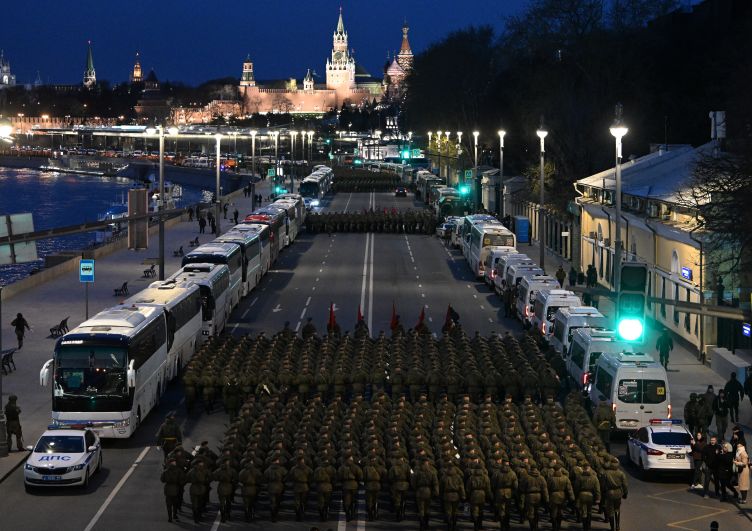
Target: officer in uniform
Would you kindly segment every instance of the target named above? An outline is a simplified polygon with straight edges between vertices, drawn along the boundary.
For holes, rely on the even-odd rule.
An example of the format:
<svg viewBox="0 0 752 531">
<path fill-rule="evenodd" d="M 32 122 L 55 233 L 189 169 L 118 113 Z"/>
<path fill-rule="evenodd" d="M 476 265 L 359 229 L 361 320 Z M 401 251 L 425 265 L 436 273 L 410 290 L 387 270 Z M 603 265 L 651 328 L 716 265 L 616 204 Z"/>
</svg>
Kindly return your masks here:
<svg viewBox="0 0 752 531">
<path fill-rule="evenodd" d="M 241 494 L 243 501 L 246 521 L 250 522 L 254 516 L 256 498 L 260 489 L 263 477 L 262 473 L 255 464 L 253 460 L 249 459 L 239 474 L 238 479 L 241 485 Z"/>
<path fill-rule="evenodd" d="M 163 450 L 165 462 L 168 455 L 180 444 L 182 444 L 182 434 L 180 429 L 175 420 L 174 414 L 169 413 L 165 421 L 160 427 L 157 436 L 158 444 Z"/>
<path fill-rule="evenodd" d="M 434 468 L 430 465 L 427 457 L 423 457 L 418 468 L 412 478 L 413 482 L 412 487 L 415 492 L 418 515 L 421 531 L 428 529 L 429 511 L 432 497 L 437 497 L 439 494 L 439 487 L 437 474 Z"/>
<path fill-rule="evenodd" d="M 195 464 L 188 473 L 187 482 L 191 483 L 190 493 L 194 522 L 198 524 L 205 507 L 208 496 L 211 478 L 211 474 L 207 468 L 205 460 L 197 460 Z"/>
<path fill-rule="evenodd" d="M 17 404 L 17 395 L 10 395 L 4 410 L 6 419 L 7 441 L 7 445 L 9 452 L 12 448 L 12 435 L 16 436 L 17 451 L 23 451 L 22 428 L 21 430 L 20 417 L 21 410 Z"/>
<path fill-rule="evenodd" d="M 235 469 L 233 468 L 231 460 L 225 460 L 215 472 L 213 479 L 218 482 L 217 489 L 219 500 L 220 514 L 222 523 L 231 519 L 231 507 L 239 477 Z"/>
<path fill-rule="evenodd" d="M 186 473 L 177 463 L 175 457 L 169 457 L 167 464 L 167 468 L 163 470 L 160 479 L 164 484 L 164 493 L 169 522 L 178 521 L 178 512 L 182 496 L 183 488 L 186 481 Z"/>
<path fill-rule="evenodd" d="M 603 497 L 605 502 L 604 507 L 607 519 L 610 525 L 611 531 L 620 530 L 620 510 L 621 500 L 627 498 L 628 493 L 628 489 L 626 477 L 624 473 L 619 467 L 618 459 L 614 458 L 607 460 L 605 464 Z"/>
<path fill-rule="evenodd" d="M 587 462 L 583 465 L 581 473 L 576 478 L 574 488 L 576 495 L 576 508 L 583 525 L 583 531 L 589 531 L 591 528 L 591 515 L 593 505 L 599 504 L 601 496 L 600 482 Z"/>
<path fill-rule="evenodd" d="M 461 470 L 456 466 L 452 464 L 447 466 L 441 479 L 441 490 L 443 498 L 445 515 L 450 530 L 456 529 L 459 502 L 464 500 L 466 496 Z"/>
<path fill-rule="evenodd" d="M 305 508 L 309 491 L 309 484 L 313 475 L 312 469 L 307 465 L 304 456 L 299 456 L 296 465 L 291 468 L 288 474 L 288 480 L 293 483 L 293 491 L 294 495 L 297 521 L 302 521 L 305 516 Z"/>
</svg>

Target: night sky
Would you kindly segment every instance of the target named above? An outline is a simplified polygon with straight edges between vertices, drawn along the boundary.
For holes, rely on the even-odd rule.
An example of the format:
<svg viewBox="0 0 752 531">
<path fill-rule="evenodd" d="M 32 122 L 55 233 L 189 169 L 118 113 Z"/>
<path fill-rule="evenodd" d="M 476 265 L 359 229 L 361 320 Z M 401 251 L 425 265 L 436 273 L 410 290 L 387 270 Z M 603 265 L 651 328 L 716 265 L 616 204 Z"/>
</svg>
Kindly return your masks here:
<svg viewBox="0 0 752 531">
<path fill-rule="evenodd" d="M 472 25 L 488 24 L 501 31 L 505 16 L 520 13 L 528 0 L 356 0 L 213 0 L 106 0 L 33 0 L 26 2 L 8 0 L 3 3 L 0 44 L 20 84 L 33 82 L 38 70 L 44 83 L 79 83 L 84 69 L 87 40 L 92 40 L 97 77 L 115 83 L 127 80 L 136 52 L 140 52 L 145 76 L 152 67 L 161 80 L 170 79 L 196 84 L 209 79 L 240 75 L 243 60 L 250 52 L 258 80 L 294 77 L 300 80 L 308 67 L 315 69 L 323 81 L 325 61 L 330 52 L 339 6 L 343 5 L 345 26 L 357 61 L 376 77 L 381 77 L 387 50 L 399 50 L 403 18 L 409 22 L 412 51 L 418 53 L 451 31 Z"/>
</svg>

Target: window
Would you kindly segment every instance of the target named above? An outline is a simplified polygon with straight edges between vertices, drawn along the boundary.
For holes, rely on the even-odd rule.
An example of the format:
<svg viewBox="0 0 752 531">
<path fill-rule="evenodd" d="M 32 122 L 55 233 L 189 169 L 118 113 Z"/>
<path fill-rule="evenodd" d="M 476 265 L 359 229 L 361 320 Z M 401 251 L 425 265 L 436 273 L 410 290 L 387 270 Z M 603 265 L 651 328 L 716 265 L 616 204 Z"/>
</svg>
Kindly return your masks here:
<svg viewBox="0 0 752 531">
<path fill-rule="evenodd" d="M 554 335 L 563 345 L 564 341 L 564 337 L 566 328 L 566 324 L 562 321 L 557 318 L 554 323 Z"/>
<path fill-rule="evenodd" d="M 685 329 L 687 332 L 691 332 L 691 320 L 690 313 L 686 312 L 688 313 L 685 313 L 684 321 L 684 325 Z M 686 287 L 686 301 L 689 302 L 691 301 L 691 296 L 690 289 Z"/>
<path fill-rule="evenodd" d="M 612 375 L 602 368 L 598 368 L 596 375 L 596 388 L 601 394 L 607 398 L 611 398 L 611 393 L 613 381 Z"/>
<path fill-rule="evenodd" d="M 666 386 L 665 381 L 661 380 L 629 379 L 627 380 L 620 380 L 618 390 L 618 400 L 624 403 L 637 404 L 658 404 L 666 401 Z"/>
<path fill-rule="evenodd" d="M 585 350 L 579 343 L 575 342 L 571 344 L 571 360 L 575 365 L 581 369 L 583 369 L 584 365 Z"/>
<path fill-rule="evenodd" d="M 653 442 L 658 445 L 675 446 L 687 446 L 691 445 L 691 436 L 686 432 L 653 432 L 652 436 Z"/>
<path fill-rule="evenodd" d="M 679 287 L 678 283 L 674 283 L 674 300 L 679 303 Z M 678 325 L 679 321 L 679 313 L 680 313 L 675 306 L 673 312 L 673 320 L 675 325 Z"/>
<path fill-rule="evenodd" d="M 648 298 L 646 301 L 646 305 L 648 309 L 652 309 L 652 304 L 649 299 L 649 298 L 653 296 L 652 287 L 652 273 L 648 272 L 647 277 L 647 294 Z"/>
</svg>

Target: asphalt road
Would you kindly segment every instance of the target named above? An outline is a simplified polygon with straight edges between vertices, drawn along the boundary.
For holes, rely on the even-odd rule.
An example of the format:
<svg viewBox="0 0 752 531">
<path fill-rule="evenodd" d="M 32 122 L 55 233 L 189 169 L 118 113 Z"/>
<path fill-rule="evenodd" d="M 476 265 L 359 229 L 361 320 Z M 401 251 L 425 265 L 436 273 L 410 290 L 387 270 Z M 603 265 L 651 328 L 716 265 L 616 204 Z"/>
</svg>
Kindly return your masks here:
<svg viewBox="0 0 752 531">
<path fill-rule="evenodd" d="M 278 331 L 287 322 L 296 329 L 310 316 L 320 331 L 325 328 L 331 303 L 335 304 L 336 319 L 344 331 L 354 328 L 359 304 L 373 334 L 389 328 L 393 304 L 405 327 L 414 326 L 423 306 L 428 327 L 439 334 L 448 304 L 452 304 L 468 334 L 478 329 L 482 334 L 521 330 L 517 322 L 503 318 L 499 299 L 486 286 L 474 280 L 460 252 L 445 248 L 437 238 L 423 235 L 367 234 L 301 235 L 293 245 L 282 253 L 273 269 L 235 311 L 227 329 L 236 334 Z M 25 493 L 21 467 L 0 484 L 0 529 L 118 530 L 168 529 L 159 475 L 162 461 L 161 451 L 152 446 L 159 426 L 167 412 L 177 410 L 187 447 L 206 439 L 215 447 L 226 426 L 227 416 L 220 412 L 186 418 L 179 384 L 170 385 L 158 409 L 150 414 L 132 440 L 104 442 L 104 470 L 92 478 L 90 489 L 57 489 Z M 631 492 L 623 507 L 622 529 L 708 529 L 711 519 L 719 520 L 722 529 L 742 529 L 752 523 L 734 504 L 723 504 L 688 491 L 684 478 L 654 479 L 646 482 L 637 477 L 635 468 L 627 466 Z M 281 529 L 307 529 L 315 525 L 322 529 L 418 529 L 414 506 L 410 501 L 404 523 L 394 524 L 385 502 L 380 522 L 366 522 L 361 492 L 359 518 L 346 525 L 338 498 L 330 521 L 323 525 L 313 519 L 315 512 L 313 496 L 309 502 L 309 522 L 295 522 L 290 500 L 286 500 L 280 522 L 273 524 L 264 519 L 252 525 L 237 521 L 219 525 L 215 495 L 212 491 L 210 511 L 204 523 L 195 527 L 187 511 L 175 527 Z M 391 194 L 362 194 L 337 195 L 323 208 L 356 211 L 366 208 L 418 208 L 411 198 L 396 198 Z M 612 450 L 623 459 L 625 445 L 616 443 Z M 579 529 L 579 524 L 567 520 L 564 529 Z M 261 517 L 268 515 L 263 500 L 258 512 Z M 514 518 L 514 529 L 528 529 Z M 485 528 L 494 528 L 499 524 L 487 519 Z M 594 523 L 595 529 L 608 529 L 602 521 Z M 439 527 L 443 523 L 435 518 L 430 525 Z M 463 521 L 462 528 L 472 528 L 468 520 Z M 234 517 L 242 518 L 239 504 Z M 543 527 L 550 527 L 544 517 Z"/>
</svg>

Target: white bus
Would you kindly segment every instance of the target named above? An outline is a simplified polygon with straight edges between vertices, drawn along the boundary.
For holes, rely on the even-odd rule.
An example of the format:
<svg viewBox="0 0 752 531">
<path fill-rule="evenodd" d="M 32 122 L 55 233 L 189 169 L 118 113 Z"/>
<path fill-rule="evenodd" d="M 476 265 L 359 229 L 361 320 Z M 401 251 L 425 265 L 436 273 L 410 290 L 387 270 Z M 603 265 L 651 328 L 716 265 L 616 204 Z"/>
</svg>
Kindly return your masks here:
<svg viewBox="0 0 752 531">
<path fill-rule="evenodd" d="M 228 313 L 232 311 L 237 305 L 240 299 L 242 279 L 243 277 L 243 258 L 240 246 L 235 243 L 211 242 L 200 246 L 186 254 L 182 260 L 182 266 L 193 264 L 203 264 L 207 263 L 216 264 L 223 264 L 228 266 L 230 275 L 230 283 L 228 301 Z"/>
<path fill-rule="evenodd" d="M 127 299 L 122 303 L 122 307 L 155 307 L 162 308 L 166 315 L 167 323 L 167 339 L 168 347 L 166 372 L 168 381 L 174 379 L 193 356 L 197 343 L 201 340 L 202 318 L 201 297 L 199 287 L 192 283 L 179 283 L 172 281 L 158 281 L 152 283 L 147 289 L 143 290 Z"/>
<path fill-rule="evenodd" d="M 212 243 L 231 243 L 236 244 L 241 248 L 242 264 L 241 298 L 247 296 L 258 284 L 263 274 L 262 265 L 261 241 L 257 233 L 233 229 L 215 239 Z"/>
<path fill-rule="evenodd" d="M 200 290 L 202 314 L 202 321 L 201 338 L 202 342 L 213 336 L 217 336 L 223 331 L 232 309 L 229 302 L 230 284 L 230 273 L 226 264 L 196 263 L 186 265 L 170 277 L 167 281 L 173 281 L 177 283 L 192 282 L 198 285 Z"/>
<path fill-rule="evenodd" d="M 272 263 L 271 246 L 271 231 L 269 225 L 258 223 L 244 222 L 233 227 L 230 231 L 254 235 L 258 237 L 260 245 L 260 258 L 261 276 L 264 276 L 271 268 Z"/>
<path fill-rule="evenodd" d="M 516 241 L 515 236 L 512 232 L 497 221 L 472 225 L 469 241 L 469 253 L 467 257 L 468 263 L 476 278 L 484 276 L 484 263 L 487 255 L 491 249 L 497 250 L 502 249 L 516 250 Z"/>
<path fill-rule="evenodd" d="M 494 216 L 486 214 L 471 214 L 462 218 L 458 234 L 463 255 L 467 261 L 470 248 L 470 237 L 472 226 L 481 223 L 488 223 L 499 222 Z"/>
<path fill-rule="evenodd" d="M 307 177 L 299 184 L 299 191 L 301 196 L 313 199 L 313 206 L 319 206 L 320 202 L 329 191 L 332 185 L 333 173 L 330 168 L 327 168 L 318 170 Z"/>
<path fill-rule="evenodd" d="M 298 210 L 298 206 L 294 200 L 278 200 L 271 204 L 270 207 L 282 209 L 286 212 L 285 223 L 287 245 L 293 243 L 297 236 L 300 230 L 302 217 Z M 303 205 L 302 198 L 299 204 Z"/>
<path fill-rule="evenodd" d="M 80 424 L 90 426 L 100 437 L 127 438 L 132 434 L 153 407 L 157 405 L 167 380 L 167 357 L 168 347 L 166 314 L 162 308 L 154 306 L 129 307 L 119 306 L 99 313 L 59 339 L 52 358 L 45 363 L 40 373 L 40 384 L 46 387 L 52 376 L 52 421 L 57 426 Z"/>
</svg>

